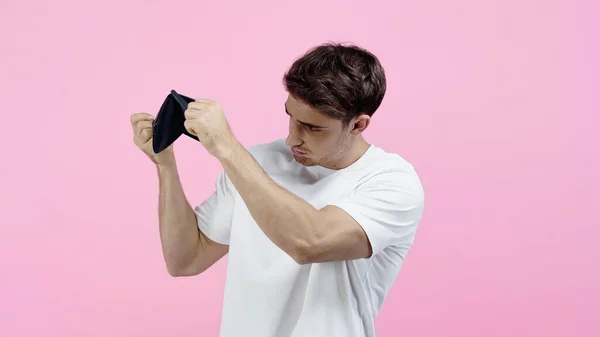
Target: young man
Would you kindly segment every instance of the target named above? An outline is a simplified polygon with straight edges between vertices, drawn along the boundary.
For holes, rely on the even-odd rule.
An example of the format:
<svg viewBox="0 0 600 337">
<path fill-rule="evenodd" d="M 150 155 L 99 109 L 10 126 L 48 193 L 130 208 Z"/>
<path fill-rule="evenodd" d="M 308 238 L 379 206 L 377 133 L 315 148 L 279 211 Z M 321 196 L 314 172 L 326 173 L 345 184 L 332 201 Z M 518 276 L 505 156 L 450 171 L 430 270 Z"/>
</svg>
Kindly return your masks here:
<svg viewBox="0 0 600 337">
<path fill-rule="evenodd" d="M 163 250 L 168 272 L 174 276 L 187 276 L 200 274 L 228 253 L 228 266 L 220 336 L 227 337 L 322 337 L 375 336 L 374 321 L 412 243 L 424 207 L 424 193 L 419 179 L 410 163 L 367 142 L 362 135 L 387 91 L 384 71 L 374 54 L 355 46 L 327 44 L 316 47 L 294 62 L 284 77 L 285 88 L 289 94 L 284 108 L 289 117 L 289 134 L 287 138 L 245 149 L 235 138 L 218 103 L 200 98 L 188 106 L 185 128 L 197 137 L 208 152 L 219 160 L 224 169 L 216 184 L 216 191 L 205 201 L 193 209 L 186 199 L 179 179 L 173 149 L 169 148 L 157 155 L 152 152 L 152 116 L 144 113 L 134 114 L 131 119 L 135 142 L 157 166 L 160 184 L 159 224 Z"/>
</svg>

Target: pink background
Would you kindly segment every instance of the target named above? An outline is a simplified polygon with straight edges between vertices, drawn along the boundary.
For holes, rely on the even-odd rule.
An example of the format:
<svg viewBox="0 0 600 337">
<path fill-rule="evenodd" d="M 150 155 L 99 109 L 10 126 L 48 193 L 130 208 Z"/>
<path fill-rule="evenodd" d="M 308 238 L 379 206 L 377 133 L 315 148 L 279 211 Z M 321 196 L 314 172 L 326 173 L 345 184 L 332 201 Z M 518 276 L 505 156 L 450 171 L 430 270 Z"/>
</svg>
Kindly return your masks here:
<svg viewBox="0 0 600 337">
<path fill-rule="evenodd" d="M 369 140 L 412 161 L 421 175 L 427 192 L 427 207 L 416 243 L 376 323 L 379 336 L 512 336 L 599 336 L 600 271 L 599 266 L 600 153 L 598 87 L 600 50 L 597 1 L 372 1 L 274 1 L 29 1 L 3 0 L 0 4 L 1 185 L 0 242 L 0 336 L 218 336 L 226 259 L 200 277 L 173 279 L 165 271 L 157 229 L 157 180 L 154 168 L 133 143 L 128 116 L 137 111 L 155 113 L 170 90 L 221 101 L 236 135 L 246 146 L 284 136 L 287 130 L 281 76 L 292 61 L 309 47 L 329 40 L 355 42 L 378 54 L 387 71 L 389 91 L 367 134 Z M 209 195 L 220 167 L 197 143 L 182 137 L 176 146 L 183 182 L 189 199 L 196 205 Z"/>
</svg>

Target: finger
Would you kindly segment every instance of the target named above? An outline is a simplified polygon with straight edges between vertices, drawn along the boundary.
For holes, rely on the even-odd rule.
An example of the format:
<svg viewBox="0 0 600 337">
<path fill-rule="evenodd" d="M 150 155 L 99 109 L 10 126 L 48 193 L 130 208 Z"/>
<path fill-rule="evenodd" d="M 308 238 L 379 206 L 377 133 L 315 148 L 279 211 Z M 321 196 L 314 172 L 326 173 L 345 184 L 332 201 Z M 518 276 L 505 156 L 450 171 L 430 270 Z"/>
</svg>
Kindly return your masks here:
<svg viewBox="0 0 600 337">
<path fill-rule="evenodd" d="M 196 100 L 196 101 L 188 103 L 188 108 L 196 109 L 201 110 L 205 108 L 206 106 L 210 104 L 210 101 L 206 100 Z"/>
<path fill-rule="evenodd" d="M 135 126 L 136 129 L 144 129 L 148 128 L 152 129 L 153 127 L 153 121 L 151 120 L 140 120 L 142 121 L 138 121 Z"/>
<path fill-rule="evenodd" d="M 144 143 L 149 139 L 147 138 L 151 138 L 153 134 L 153 130 L 152 121 L 148 121 L 144 120 L 145 121 L 139 121 L 134 128 L 134 136 L 139 139 Z"/>
<path fill-rule="evenodd" d="M 130 116 L 130 119 L 132 126 L 135 126 L 137 122 L 145 120 L 153 120 L 154 118 L 155 117 L 150 114 L 146 113 L 135 113 Z"/>
<path fill-rule="evenodd" d="M 134 126 L 134 134 L 136 137 L 140 137 L 144 138 L 141 134 L 143 130 L 149 130 L 151 133 L 150 137 L 152 135 L 153 123 L 152 121 L 144 120 L 140 121 L 138 121 Z"/>
<path fill-rule="evenodd" d="M 141 142 L 144 143 L 148 142 L 152 137 L 152 129 L 150 128 L 144 128 L 146 129 L 142 129 L 140 133 Z"/>
<path fill-rule="evenodd" d="M 196 118 L 202 114 L 202 110 L 188 106 L 188 108 L 184 113 L 184 117 L 187 119 L 191 119 Z"/>
</svg>

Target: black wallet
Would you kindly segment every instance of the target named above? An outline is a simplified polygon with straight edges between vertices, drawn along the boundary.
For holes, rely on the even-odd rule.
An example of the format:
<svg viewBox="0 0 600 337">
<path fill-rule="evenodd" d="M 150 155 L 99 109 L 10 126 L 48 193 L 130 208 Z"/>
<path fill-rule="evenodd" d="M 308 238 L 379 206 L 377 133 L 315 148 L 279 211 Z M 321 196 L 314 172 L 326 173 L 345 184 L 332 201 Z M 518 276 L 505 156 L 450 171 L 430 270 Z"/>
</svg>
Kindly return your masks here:
<svg viewBox="0 0 600 337">
<path fill-rule="evenodd" d="M 171 92 L 164 101 L 156 117 L 153 122 L 153 151 L 157 154 L 161 152 L 173 143 L 183 134 L 198 141 L 197 137 L 189 133 L 184 127 L 185 117 L 184 113 L 187 109 L 188 104 L 195 101 L 194 99 L 177 93 L 175 90 L 171 90 Z"/>
</svg>

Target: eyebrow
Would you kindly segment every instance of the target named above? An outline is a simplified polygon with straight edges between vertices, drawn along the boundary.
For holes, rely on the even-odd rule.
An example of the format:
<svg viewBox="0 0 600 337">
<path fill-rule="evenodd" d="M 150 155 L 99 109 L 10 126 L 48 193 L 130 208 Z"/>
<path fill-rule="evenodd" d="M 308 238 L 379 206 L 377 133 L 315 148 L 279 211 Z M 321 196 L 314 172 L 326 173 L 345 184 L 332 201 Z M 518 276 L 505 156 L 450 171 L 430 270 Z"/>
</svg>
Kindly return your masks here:
<svg viewBox="0 0 600 337">
<path fill-rule="evenodd" d="M 299 123 L 310 128 L 321 129 L 325 129 L 328 127 L 314 125 L 312 124 L 300 121 L 297 122 Z M 291 115 L 288 110 L 286 104 L 284 104 L 286 114 L 288 114 L 291 118 Z"/>
</svg>

